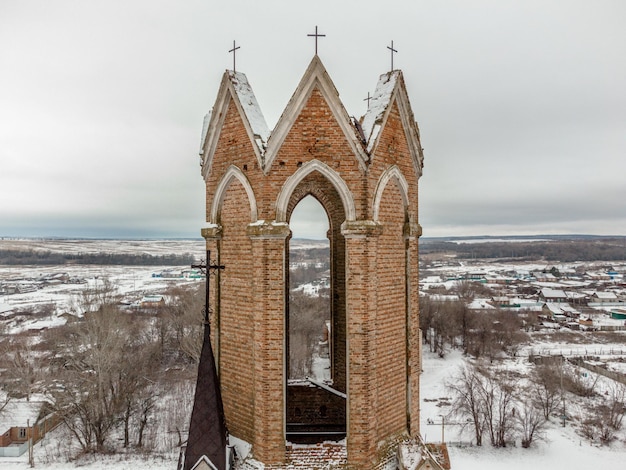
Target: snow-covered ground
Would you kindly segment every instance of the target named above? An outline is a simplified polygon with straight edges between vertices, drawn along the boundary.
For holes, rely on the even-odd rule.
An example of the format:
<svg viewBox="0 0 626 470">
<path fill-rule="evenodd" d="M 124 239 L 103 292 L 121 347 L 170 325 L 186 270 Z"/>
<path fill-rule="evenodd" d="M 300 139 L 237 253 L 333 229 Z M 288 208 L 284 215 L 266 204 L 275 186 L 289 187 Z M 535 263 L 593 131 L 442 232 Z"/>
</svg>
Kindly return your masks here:
<svg viewBox="0 0 626 470">
<path fill-rule="evenodd" d="M 565 428 L 553 419 L 547 428 L 542 440 L 533 443 L 530 449 L 523 449 L 518 443 L 517 447 L 493 449 L 488 442 L 480 447 L 466 445 L 462 447 L 455 443 L 468 443 L 471 439 L 471 435 L 462 433 L 458 424 L 445 424 L 444 437 L 448 445 L 449 453 L 453 470 L 519 470 L 538 469 L 561 470 L 580 470 L 600 467 L 604 470 L 620 470 L 626 468 L 626 444 L 623 439 L 614 442 L 609 446 L 602 446 L 591 444 L 577 434 L 569 421 Z M 442 433 L 441 416 L 448 414 L 449 406 L 441 405 L 449 402 L 452 398 L 445 385 L 458 371 L 464 360 L 459 351 L 452 351 L 442 360 L 436 354 L 424 351 L 423 372 L 421 379 L 421 432 L 427 442 L 440 442 Z M 519 358 L 516 363 L 511 363 L 511 367 L 525 369 L 527 358 Z"/>
<path fill-rule="evenodd" d="M 494 450 L 488 443 L 480 447 L 460 447 L 454 443 L 470 441 L 470 436 L 462 434 L 458 425 L 453 422 L 444 427 L 444 440 L 449 443 L 449 452 L 453 470 L 529 470 L 527 468 L 557 470 L 585 470 L 601 466 L 602 470 L 620 470 L 626 467 L 626 447 L 623 439 L 613 443 L 608 447 L 591 444 L 580 437 L 569 423 L 564 429 L 558 422 L 551 422 L 542 440 L 534 443 L 530 449 L 524 449 L 519 446 Z M 54 432 L 49 434 L 43 442 L 36 445 L 34 451 L 36 467 L 57 470 L 80 467 L 86 470 L 120 470 L 129 468 L 159 470 L 175 470 L 178 455 L 175 450 L 167 454 L 151 455 L 129 454 L 109 456 L 89 456 L 74 462 L 67 462 L 64 456 L 68 453 L 64 450 L 65 444 L 59 438 L 63 432 Z M 451 395 L 446 389 L 446 382 L 456 374 L 464 359 L 458 351 L 451 351 L 444 360 L 425 350 L 421 388 L 422 399 L 421 414 L 421 429 L 426 441 L 439 442 L 442 436 L 441 415 L 448 414 L 449 406 L 439 406 L 450 401 Z M 18 458 L 0 458 L 0 469 L 5 470 L 25 470 L 29 468 L 26 454 Z M 520 358 L 519 368 L 527 367 Z"/>
</svg>

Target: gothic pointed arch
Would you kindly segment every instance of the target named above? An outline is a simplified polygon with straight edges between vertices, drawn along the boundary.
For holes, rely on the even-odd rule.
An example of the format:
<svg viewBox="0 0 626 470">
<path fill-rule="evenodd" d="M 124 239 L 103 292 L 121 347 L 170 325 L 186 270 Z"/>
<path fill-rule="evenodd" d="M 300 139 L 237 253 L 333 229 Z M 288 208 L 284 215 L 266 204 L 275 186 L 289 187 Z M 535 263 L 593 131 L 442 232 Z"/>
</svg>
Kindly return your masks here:
<svg viewBox="0 0 626 470">
<path fill-rule="evenodd" d="M 409 186 L 407 181 L 397 165 L 393 165 L 383 172 L 377 184 L 373 204 L 373 221 L 379 221 L 380 204 L 385 189 L 390 180 L 394 180 L 397 182 L 402 198 L 405 214 L 409 204 L 409 200 L 408 196 L 409 190 Z"/>
<path fill-rule="evenodd" d="M 219 216 L 226 192 L 232 181 L 235 179 L 239 181 L 247 194 L 250 205 L 250 222 L 255 222 L 257 219 L 257 204 L 254 192 L 246 176 L 239 168 L 232 164 L 226 171 L 217 186 L 214 198 L 212 202 L 210 216 L 210 223 L 217 224 L 219 221 Z"/>
<path fill-rule="evenodd" d="M 355 220 L 356 214 L 356 210 L 353 197 L 351 192 L 347 185 L 340 175 L 327 165 L 318 160 L 312 160 L 302 165 L 299 169 L 286 180 L 281 189 L 276 202 L 276 222 L 287 222 L 289 210 L 289 205 L 292 198 L 292 194 L 298 186 L 307 176 L 316 171 L 320 173 L 329 180 L 332 185 L 337 192 L 344 206 L 346 220 Z"/>
</svg>

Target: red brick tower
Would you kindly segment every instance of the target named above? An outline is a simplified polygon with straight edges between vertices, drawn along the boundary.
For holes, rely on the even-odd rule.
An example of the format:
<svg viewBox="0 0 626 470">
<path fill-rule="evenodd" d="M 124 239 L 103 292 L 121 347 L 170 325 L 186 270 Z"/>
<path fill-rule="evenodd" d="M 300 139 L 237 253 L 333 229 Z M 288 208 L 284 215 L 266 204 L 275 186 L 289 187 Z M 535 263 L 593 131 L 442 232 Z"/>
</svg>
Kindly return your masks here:
<svg viewBox="0 0 626 470">
<path fill-rule="evenodd" d="M 212 332 L 227 425 L 231 434 L 252 444 L 255 458 L 269 465 L 281 465 L 286 459 L 287 418 L 295 405 L 286 378 L 288 347 L 288 262 L 291 213 L 299 201 L 310 194 L 320 202 L 328 215 L 331 259 L 332 387 L 336 392 L 328 403 L 345 426 L 348 465 L 356 469 L 376 468 L 382 450 L 401 436 L 419 434 L 419 375 L 420 367 L 418 293 L 418 180 L 421 175 L 423 158 L 418 127 L 413 117 L 402 74 L 397 70 L 381 75 L 367 113 L 358 125 L 349 118 L 320 59 L 315 55 L 275 128 L 270 133 L 244 73 L 225 71 L 214 107 L 205 121 L 202 143 L 202 174 L 206 182 L 207 226 L 202 231 L 208 247 L 226 268 L 216 283 Z"/>
</svg>

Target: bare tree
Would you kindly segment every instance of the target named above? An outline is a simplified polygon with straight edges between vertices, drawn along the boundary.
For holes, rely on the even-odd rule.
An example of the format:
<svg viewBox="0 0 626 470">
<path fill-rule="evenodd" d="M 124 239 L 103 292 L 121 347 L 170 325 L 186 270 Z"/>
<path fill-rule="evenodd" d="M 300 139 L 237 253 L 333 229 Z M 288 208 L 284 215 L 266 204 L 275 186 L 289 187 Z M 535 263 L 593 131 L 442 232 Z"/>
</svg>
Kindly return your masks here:
<svg viewBox="0 0 626 470">
<path fill-rule="evenodd" d="M 146 335 L 141 334 L 141 329 L 133 325 L 129 316 L 118 309 L 109 291 L 99 292 L 87 292 L 82 298 L 81 310 L 85 312 L 81 320 L 68 325 L 60 331 L 57 343 L 56 359 L 53 363 L 53 371 L 48 389 L 53 406 L 85 452 L 106 450 L 106 444 L 113 430 L 121 423 L 124 430 L 124 446 L 129 444 L 129 422 L 138 409 L 137 402 L 141 393 L 149 384 L 151 374 L 160 367 L 152 359 L 158 357 L 154 352 L 155 346 Z"/>
<path fill-rule="evenodd" d="M 617 431 L 621 429 L 624 415 L 626 412 L 625 404 L 626 392 L 624 385 L 611 381 L 605 393 L 605 400 L 593 409 L 593 416 L 585 421 L 583 431 L 586 437 L 592 438 L 597 434 L 603 444 L 607 444 L 614 440 Z"/>
<path fill-rule="evenodd" d="M 602 412 L 603 421 L 607 423 L 611 428 L 617 431 L 621 429 L 624 416 L 626 412 L 626 387 L 622 384 L 617 382 L 611 381 L 606 392 L 607 399 L 602 406 Z"/>
<path fill-rule="evenodd" d="M 506 447 L 507 440 L 511 437 L 514 427 L 514 410 L 513 406 L 516 395 L 517 380 L 513 378 L 505 370 L 498 370 L 494 371 L 482 371 L 484 378 L 481 382 L 481 386 L 478 391 L 482 398 L 484 409 L 486 428 L 489 433 L 491 444 L 495 447 Z"/>
<path fill-rule="evenodd" d="M 529 448 L 538 435 L 543 429 L 547 420 L 543 415 L 543 410 L 538 408 L 533 400 L 529 399 L 524 399 L 519 406 L 516 420 L 521 437 L 521 443 L 523 448 Z"/>
<path fill-rule="evenodd" d="M 175 351 L 183 354 L 191 363 L 195 364 L 199 361 L 203 339 L 203 325 L 204 321 L 203 312 L 205 299 L 200 284 L 188 288 L 180 289 L 170 292 L 174 296 L 174 300 L 164 308 L 157 319 L 155 325 L 159 332 L 160 343 L 164 354 L 167 342 L 172 341 Z"/>
<path fill-rule="evenodd" d="M 552 412 L 556 410 L 561 399 L 560 373 L 559 370 L 561 366 L 549 365 L 537 365 L 530 379 L 532 380 L 531 393 L 535 403 L 541 410 L 546 421 Z"/>
<path fill-rule="evenodd" d="M 330 319 L 330 300 L 328 292 L 320 290 L 317 296 L 312 296 L 300 291 L 291 291 L 289 298 L 289 379 L 301 379 L 312 374 L 312 366 L 314 354 L 324 333 L 325 322 Z"/>
<path fill-rule="evenodd" d="M 115 307 L 104 304 L 97 311 L 86 313 L 83 321 L 75 323 L 66 329 L 66 340 L 61 351 L 64 363 L 55 370 L 50 394 L 56 410 L 60 412 L 66 425 L 78 440 L 84 451 L 102 451 L 109 435 L 118 422 L 120 412 L 123 406 L 120 395 L 119 368 L 123 363 L 122 354 L 127 345 L 128 339 L 124 316 Z"/>
<path fill-rule="evenodd" d="M 447 385 L 448 389 L 455 395 L 451 413 L 462 418 L 462 421 L 472 427 L 475 440 L 477 446 L 481 446 L 485 427 L 485 418 L 483 398 L 481 393 L 483 377 L 473 366 L 465 365 L 459 372 Z"/>
<path fill-rule="evenodd" d="M 6 369 L 3 373 L 3 379 L 4 385 L 11 395 L 16 396 L 24 397 L 29 401 L 33 392 L 41 385 L 43 379 L 44 371 L 41 354 L 33 348 L 33 338 L 23 335 L 17 335 L 7 339 L 3 344 L 1 350 L 6 365 Z"/>
<path fill-rule="evenodd" d="M 514 404 L 517 398 L 516 392 L 518 384 L 518 380 L 510 374 L 502 370 L 490 371 L 472 366 L 466 365 L 448 386 L 455 396 L 453 403 L 452 413 L 464 419 L 465 422 L 472 426 L 477 445 L 482 445 L 483 434 L 487 432 L 494 447 L 505 447 L 508 440 L 513 436 L 515 429 L 515 415 Z"/>
</svg>

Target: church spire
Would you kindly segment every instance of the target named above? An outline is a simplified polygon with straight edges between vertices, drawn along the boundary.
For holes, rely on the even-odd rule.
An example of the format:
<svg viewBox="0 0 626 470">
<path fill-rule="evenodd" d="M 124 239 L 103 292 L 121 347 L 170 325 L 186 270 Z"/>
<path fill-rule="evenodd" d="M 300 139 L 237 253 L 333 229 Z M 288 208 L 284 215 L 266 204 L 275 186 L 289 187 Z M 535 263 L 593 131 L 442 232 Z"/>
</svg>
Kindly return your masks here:
<svg viewBox="0 0 626 470">
<path fill-rule="evenodd" d="M 207 251 L 206 261 L 191 267 L 200 269 L 206 275 L 206 283 L 204 315 L 204 336 L 199 365 L 194 401 L 184 462 L 183 470 L 209 469 L 214 470 L 227 470 L 227 456 L 228 432 L 226 426 L 219 380 L 217 373 L 210 337 L 210 309 L 209 305 L 210 293 L 210 278 L 211 274 L 223 269 L 222 265 L 210 263 L 210 251 Z"/>
<path fill-rule="evenodd" d="M 227 432 L 219 383 L 210 338 L 210 329 L 207 323 L 204 328 L 204 338 L 200 360 L 192 414 L 183 470 L 191 470 L 197 467 L 198 462 L 208 459 L 216 470 L 226 470 Z"/>
</svg>

